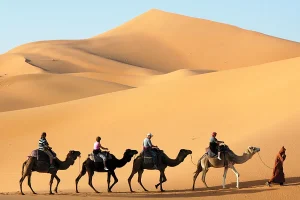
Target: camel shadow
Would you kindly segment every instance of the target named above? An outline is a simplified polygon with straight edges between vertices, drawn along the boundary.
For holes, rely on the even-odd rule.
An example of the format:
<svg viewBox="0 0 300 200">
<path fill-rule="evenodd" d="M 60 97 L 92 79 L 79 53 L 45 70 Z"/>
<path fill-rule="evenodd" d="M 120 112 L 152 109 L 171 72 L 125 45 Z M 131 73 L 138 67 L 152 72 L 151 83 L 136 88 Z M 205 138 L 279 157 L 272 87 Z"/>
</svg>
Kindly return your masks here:
<svg viewBox="0 0 300 200">
<path fill-rule="evenodd" d="M 135 193 L 119 192 L 107 194 L 107 196 L 112 197 L 120 197 L 124 195 L 128 198 L 137 198 L 135 197 L 143 198 L 180 198 L 201 197 L 222 196 L 238 194 L 251 194 L 258 193 L 266 191 L 271 191 L 276 190 L 281 188 L 279 187 L 267 187 L 265 184 L 268 179 L 264 179 L 260 180 L 256 180 L 252 181 L 241 182 L 242 187 L 239 189 L 235 188 L 235 183 L 227 184 L 227 188 L 223 190 L 222 186 L 218 186 L 207 188 L 199 188 L 192 191 L 191 189 L 175 190 L 169 190 L 163 193 L 158 191 L 152 192 L 139 192 Z M 285 186 L 296 186 L 300 185 L 300 177 L 289 177 L 291 178 L 286 178 L 286 182 Z M 101 196 L 106 196 L 106 194 L 102 194 Z"/>
</svg>

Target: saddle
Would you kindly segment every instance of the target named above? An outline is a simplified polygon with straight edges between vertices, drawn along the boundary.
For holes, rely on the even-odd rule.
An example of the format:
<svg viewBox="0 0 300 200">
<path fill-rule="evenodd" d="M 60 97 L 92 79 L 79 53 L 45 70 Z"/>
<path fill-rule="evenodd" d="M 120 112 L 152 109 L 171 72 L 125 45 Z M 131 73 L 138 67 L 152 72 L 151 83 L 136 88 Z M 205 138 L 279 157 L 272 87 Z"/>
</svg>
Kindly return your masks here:
<svg viewBox="0 0 300 200">
<path fill-rule="evenodd" d="M 144 164 L 150 165 L 154 165 L 154 163 L 152 155 L 150 152 L 151 151 L 142 151 L 141 154 L 142 158 L 143 156 Z M 163 150 L 153 149 L 151 150 L 154 151 L 156 154 L 157 160 L 159 161 L 160 154 L 161 155 L 163 154 Z"/>
<path fill-rule="evenodd" d="M 33 157 L 37 158 L 37 161 L 41 161 L 48 162 L 50 163 L 50 159 L 48 155 L 43 151 L 38 149 L 35 150 L 34 149 L 28 157 Z M 54 158 L 56 157 L 56 153 L 51 150 L 49 150 L 52 154 Z"/>
<path fill-rule="evenodd" d="M 106 156 L 107 160 L 111 160 L 112 158 L 112 154 L 110 154 L 110 153 L 106 151 L 102 151 L 101 153 L 95 154 L 94 153 L 88 154 L 88 157 L 93 161 L 97 163 L 103 163 L 103 158 L 102 160 L 101 154 L 105 156 Z"/>
<path fill-rule="evenodd" d="M 222 144 L 219 146 L 221 154 L 223 153 L 223 154 L 227 153 L 232 152 L 229 147 L 225 144 Z M 214 152 L 208 147 L 205 149 L 207 155 L 208 155 L 209 158 L 217 158 L 218 155 Z"/>
</svg>

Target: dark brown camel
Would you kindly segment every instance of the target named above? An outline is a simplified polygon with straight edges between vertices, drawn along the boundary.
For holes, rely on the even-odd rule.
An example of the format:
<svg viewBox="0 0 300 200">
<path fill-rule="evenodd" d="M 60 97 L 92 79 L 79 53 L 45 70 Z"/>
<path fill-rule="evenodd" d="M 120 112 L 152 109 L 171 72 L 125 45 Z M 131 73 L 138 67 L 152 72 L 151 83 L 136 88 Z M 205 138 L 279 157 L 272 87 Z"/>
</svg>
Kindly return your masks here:
<svg viewBox="0 0 300 200">
<path fill-rule="evenodd" d="M 106 161 L 106 165 L 109 170 L 110 171 L 105 171 L 104 168 L 103 163 L 96 163 L 92 160 L 89 157 L 82 165 L 82 169 L 79 175 L 75 180 L 76 184 L 76 192 L 79 193 L 78 190 L 78 183 L 82 176 L 84 176 L 88 171 L 88 174 L 89 178 L 88 183 L 93 190 L 97 193 L 99 193 L 94 187 L 92 183 L 92 178 L 94 174 L 94 172 L 107 172 L 107 178 L 108 192 L 112 192 L 111 190 L 113 187 L 118 181 L 118 179 L 114 171 L 115 171 L 116 168 L 121 168 L 126 164 L 131 161 L 131 158 L 138 153 L 136 150 L 127 149 L 124 153 L 123 158 L 119 160 L 115 156 L 111 154 L 112 158 L 113 159 L 109 159 Z M 110 181 L 112 175 L 114 179 L 114 183 L 110 186 Z"/>
<path fill-rule="evenodd" d="M 183 162 L 187 155 L 192 154 L 192 150 L 181 149 L 178 154 L 177 158 L 175 159 L 170 159 L 163 151 L 159 150 L 160 154 L 159 155 L 159 162 L 158 169 L 160 173 L 159 183 L 155 185 L 156 189 L 160 186 L 160 189 L 163 193 L 162 183 L 166 182 L 167 180 L 165 174 L 165 170 L 168 166 L 170 167 L 174 167 L 178 165 L 182 162 Z M 129 178 L 128 177 L 128 182 L 130 189 L 131 192 L 135 192 L 132 189 L 131 185 L 131 181 L 134 175 L 138 172 L 138 181 L 139 183 L 145 191 L 149 191 L 143 186 L 141 179 L 142 181 L 142 175 L 144 171 L 144 169 L 150 170 L 154 170 L 153 167 L 153 163 L 145 164 L 144 162 L 144 158 L 142 154 L 141 154 L 134 160 L 132 172 Z"/>
<path fill-rule="evenodd" d="M 37 158 L 31 156 L 23 163 L 22 168 L 22 176 L 19 182 L 21 194 L 24 195 L 23 191 L 22 190 L 22 184 L 25 178 L 28 176 L 28 185 L 33 193 L 36 194 L 32 188 L 31 185 L 31 176 L 34 171 L 41 173 L 49 173 L 51 174 L 50 183 L 50 194 L 53 194 L 52 189 L 52 185 L 54 177 L 57 181 L 57 184 L 54 191 L 57 193 L 59 182 L 60 184 L 60 180 L 57 174 L 58 170 L 67 170 L 70 166 L 74 164 L 75 160 L 79 157 L 81 153 L 79 151 L 75 151 L 71 150 L 67 155 L 66 159 L 65 161 L 61 161 L 58 159 L 54 159 L 53 162 L 55 167 L 49 169 L 50 164 L 48 155 L 47 155 L 43 152 L 39 151 L 39 157 L 42 158 L 47 158 L 45 159 L 37 160 Z"/>
</svg>

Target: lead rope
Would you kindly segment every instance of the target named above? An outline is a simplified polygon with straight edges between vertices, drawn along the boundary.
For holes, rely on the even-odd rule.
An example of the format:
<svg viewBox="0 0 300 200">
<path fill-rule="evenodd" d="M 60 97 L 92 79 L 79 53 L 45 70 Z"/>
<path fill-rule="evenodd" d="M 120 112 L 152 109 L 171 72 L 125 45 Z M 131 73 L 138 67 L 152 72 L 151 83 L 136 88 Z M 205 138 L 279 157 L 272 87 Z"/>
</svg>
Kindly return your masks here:
<svg viewBox="0 0 300 200">
<path fill-rule="evenodd" d="M 268 168 L 273 170 L 273 168 L 272 168 L 265 164 L 265 163 L 262 159 L 259 153 L 260 152 L 257 152 L 260 159 L 263 164 Z"/>
<path fill-rule="evenodd" d="M 197 165 L 193 162 L 192 155 L 193 154 L 190 154 L 191 158 L 192 165 L 193 163 L 196 167 Z"/>
</svg>

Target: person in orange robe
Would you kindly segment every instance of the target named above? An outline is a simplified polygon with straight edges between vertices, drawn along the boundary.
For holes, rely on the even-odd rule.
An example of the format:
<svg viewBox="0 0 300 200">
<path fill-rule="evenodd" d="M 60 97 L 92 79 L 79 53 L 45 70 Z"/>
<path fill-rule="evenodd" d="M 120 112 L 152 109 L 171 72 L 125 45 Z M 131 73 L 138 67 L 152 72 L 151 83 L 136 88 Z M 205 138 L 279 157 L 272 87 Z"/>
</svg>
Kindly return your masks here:
<svg viewBox="0 0 300 200">
<path fill-rule="evenodd" d="M 272 184 L 270 183 L 280 183 L 278 184 L 283 185 L 285 181 L 285 178 L 283 170 L 283 162 L 285 161 L 286 157 L 285 151 L 286 151 L 285 147 L 283 146 L 280 150 L 276 157 L 275 163 L 273 171 L 273 175 L 271 179 L 265 184 L 269 186 Z"/>
</svg>

